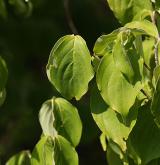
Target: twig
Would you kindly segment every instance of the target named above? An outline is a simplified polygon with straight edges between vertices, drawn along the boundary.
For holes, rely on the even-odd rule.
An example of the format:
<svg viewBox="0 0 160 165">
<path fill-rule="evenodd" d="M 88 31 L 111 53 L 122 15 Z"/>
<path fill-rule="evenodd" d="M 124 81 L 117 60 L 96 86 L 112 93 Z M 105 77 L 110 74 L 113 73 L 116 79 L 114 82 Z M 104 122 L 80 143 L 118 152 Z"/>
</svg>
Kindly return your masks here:
<svg viewBox="0 0 160 165">
<path fill-rule="evenodd" d="M 70 1 L 68 0 L 64 0 L 64 7 L 67 21 L 70 28 L 73 34 L 78 34 L 78 31 L 75 25 L 71 14 L 70 11 L 69 5 Z"/>
</svg>

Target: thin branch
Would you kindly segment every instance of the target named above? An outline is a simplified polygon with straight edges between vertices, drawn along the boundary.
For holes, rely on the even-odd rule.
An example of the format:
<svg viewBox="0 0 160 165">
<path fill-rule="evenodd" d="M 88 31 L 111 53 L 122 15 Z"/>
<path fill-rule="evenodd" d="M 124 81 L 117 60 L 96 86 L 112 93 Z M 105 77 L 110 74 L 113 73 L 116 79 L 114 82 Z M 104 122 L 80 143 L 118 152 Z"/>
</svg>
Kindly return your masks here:
<svg viewBox="0 0 160 165">
<path fill-rule="evenodd" d="M 73 34 L 78 34 L 78 31 L 74 23 L 72 16 L 70 12 L 70 6 L 69 8 L 70 4 L 70 0 L 64 0 L 64 6 L 66 17 L 68 24 L 68 25 L 71 30 Z"/>
</svg>

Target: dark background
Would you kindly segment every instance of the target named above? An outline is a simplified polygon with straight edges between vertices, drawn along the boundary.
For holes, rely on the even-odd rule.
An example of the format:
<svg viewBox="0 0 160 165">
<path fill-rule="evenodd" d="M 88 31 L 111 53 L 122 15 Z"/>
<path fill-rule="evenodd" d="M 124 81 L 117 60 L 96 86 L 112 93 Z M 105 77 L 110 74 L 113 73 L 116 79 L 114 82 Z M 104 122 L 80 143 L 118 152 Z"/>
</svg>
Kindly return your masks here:
<svg viewBox="0 0 160 165">
<path fill-rule="evenodd" d="M 38 118 L 39 109 L 44 101 L 54 96 L 60 96 L 49 82 L 47 78 L 45 69 L 50 51 L 57 40 L 64 35 L 73 33 L 73 30 L 69 27 L 68 14 L 72 17 L 75 26 L 78 32 L 86 41 L 91 53 L 95 41 L 100 35 L 109 33 L 120 25 L 114 17 L 107 4 L 106 0 L 70 0 L 69 13 L 66 14 L 66 9 L 64 6 L 64 0 L 33 0 L 33 14 L 28 18 L 22 18 L 14 14 L 12 10 L 8 9 L 9 15 L 6 20 L 0 19 L 0 54 L 5 60 L 7 64 L 9 72 L 9 76 L 6 89 L 7 91 L 7 97 L 4 104 L 0 109 L 0 157 L 2 165 L 3 165 L 10 156 L 22 150 L 27 149 L 32 150 L 34 146 L 38 141 L 41 134 L 41 130 Z M 90 112 L 89 101 L 89 93 L 81 99 L 80 102 L 72 101 L 79 111 L 83 124 L 83 134 L 80 145 L 77 149 L 80 161 L 80 165 L 106 165 L 106 158 L 99 141 L 99 137 L 100 133 L 97 127 L 94 123 Z"/>
</svg>

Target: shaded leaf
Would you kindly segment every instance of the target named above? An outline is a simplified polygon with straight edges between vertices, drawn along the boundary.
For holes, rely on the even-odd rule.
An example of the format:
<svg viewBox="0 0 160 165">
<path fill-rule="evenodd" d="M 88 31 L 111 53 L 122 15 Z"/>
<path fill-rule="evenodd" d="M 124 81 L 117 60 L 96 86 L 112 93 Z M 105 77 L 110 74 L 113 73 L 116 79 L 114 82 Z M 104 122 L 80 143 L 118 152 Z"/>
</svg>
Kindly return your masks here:
<svg viewBox="0 0 160 165">
<path fill-rule="evenodd" d="M 8 72 L 7 67 L 5 62 L 2 58 L 1 56 L 0 58 L 0 91 L 4 90 L 7 80 L 8 76 Z"/>
<path fill-rule="evenodd" d="M 9 0 L 9 4 L 10 4 L 14 12 L 17 16 L 24 17 L 29 17 L 32 13 L 33 5 L 32 7 L 32 2 L 29 0 Z"/>
<path fill-rule="evenodd" d="M 160 126 L 160 74 L 157 79 L 158 80 L 154 80 L 156 81 L 156 88 L 152 99 L 151 108 L 152 113 L 154 117 L 156 123 L 159 128 Z"/>
<path fill-rule="evenodd" d="M 0 15 L 2 18 L 6 18 L 7 16 L 6 4 L 5 4 L 4 0 L 0 0 Z"/>
<path fill-rule="evenodd" d="M 131 142 L 132 146 L 137 154 L 138 154 L 139 158 L 141 158 L 141 164 L 146 164 L 150 162 L 152 160 L 160 157 L 160 145 L 159 141 L 160 137 L 160 131 L 156 125 L 152 116 L 150 112 L 150 104 L 148 104 L 140 108 L 139 111 L 138 118 L 136 124 L 131 133 L 129 137 L 129 138 Z"/>
<path fill-rule="evenodd" d="M 111 148 L 112 147 L 108 147 L 107 152 L 107 157 L 108 165 L 123 165 L 122 160 L 118 157 L 120 156 L 116 154 Z"/>
<path fill-rule="evenodd" d="M 0 106 L 4 103 L 6 96 L 6 90 L 4 88 L 0 93 Z"/>
</svg>

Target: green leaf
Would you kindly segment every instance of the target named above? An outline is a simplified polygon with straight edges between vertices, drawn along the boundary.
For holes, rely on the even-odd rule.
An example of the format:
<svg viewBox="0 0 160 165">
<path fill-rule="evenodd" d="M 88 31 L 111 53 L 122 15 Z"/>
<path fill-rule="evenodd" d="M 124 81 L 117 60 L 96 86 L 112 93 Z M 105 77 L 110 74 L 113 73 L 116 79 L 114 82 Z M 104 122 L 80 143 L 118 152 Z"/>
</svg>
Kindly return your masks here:
<svg viewBox="0 0 160 165">
<path fill-rule="evenodd" d="M 85 42 L 80 36 L 68 35 L 59 39 L 53 48 L 50 54 L 49 60 L 47 66 L 47 73 L 48 77 L 51 82 L 60 93 L 65 97 L 69 99 L 73 98 L 74 97 L 78 100 L 86 93 L 88 89 L 88 85 L 89 81 L 93 78 L 94 75 L 92 66 L 91 65 L 91 57 L 89 51 Z"/>
<path fill-rule="evenodd" d="M 42 106 L 39 114 L 39 118 L 40 122 L 44 135 L 49 135 L 53 137 L 57 136 L 57 134 L 58 134 L 66 138 L 73 146 L 77 146 L 80 140 L 82 132 L 82 124 L 77 110 L 76 107 L 75 107 L 66 100 L 62 98 L 57 98 L 53 97 L 53 98 L 45 102 Z"/>
<path fill-rule="evenodd" d="M 31 163 L 34 165 L 78 165 L 78 156 L 75 150 L 67 140 L 61 136 L 57 136 L 53 138 L 49 137 L 44 137 L 38 142 L 33 151 L 32 156 Z"/>
<path fill-rule="evenodd" d="M 0 15 L 2 18 L 6 18 L 7 16 L 6 4 L 5 4 L 4 0 L 0 0 Z"/>
<path fill-rule="evenodd" d="M 131 84 L 134 84 L 138 82 L 136 81 L 141 81 L 142 79 L 139 63 L 142 60 L 141 55 L 142 54 L 139 54 L 134 45 L 135 37 L 131 34 L 127 32 L 122 32 L 124 33 L 119 34 L 117 39 L 113 48 L 113 55 L 116 66 L 124 75 Z"/>
<path fill-rule="evenodd" d="M 94 49 L 93 50 L 96 55 L 100 56 L 104 56 L 106 53 L 111 52 L 112 52 L 113 47 L 114 43 L 114 41 L 115 41 L 120 30 L 119 28 L 118 30 L 116 30 L 111 33 L 107 35 L 103 35 L 98 38 L 94 46 Z"/>
<path fill-rule="evenodd" d="M 158 32 L 157 28 L 154 24 L 147 20 L 142 20 L 144 21 L 134 21 L 129 23 L 125 25 L 125 27 L 133 29 L 140 29 L 146 32 L 147 35 L 148 33 L 148 35 L 153 37 L 156 38 L 158 37 Z"/>
<path fill-rule="evenodd" d="M 107 35 L 103 35 L 98 38 L 94 46 L 94 50 L 93 48 L 94 53 L 98 56 L 103 56 L 108 53 L 112 52 L 113 47 L 115 43 L 115 39 L 116 40 L 119 33 L 122 32 L 126 32 L 131 34 L 131 33 L 136 36 L 144 34 L 146 34 L 143 30 L 137 29 L 130 29 L 125 27 L 121 27 L 123 28 L 120 28 L 116 30 L 115 30 L 111 33 Z"/>
<path fill-rule="evenodd" d="M 155 40 L 152 38 L 148 38 L 150 39 L 145 39 L 143 42 L 143 47 L 144 57 L 144 61 L 148 68 L 152 69 L 155 68 L 156 64 L 155 66 L 154 52 L 154 48 Z"/>
<path fill-rule="evenodd" d="M 156 88 L 152 99 L 151 108 L 152 113 L 154 117 L 154 119 L 158 127 L 160 127 L 160 76 L 159 74 L 157 80 L 155 80 L 156 82 Z"/>
<path fill-rule="evenodd" d="M 134 148 L 135 151 L 141 159 L 141 164 L 145 164 L 144 165 L 148 163 L 152 160 L 160 157 L 160 145 L 159 141 L 160 137 L 160 131 L 156 125 L 154 121 L 153 117 L 150 112 L 150 104 L 148 104 L 140 108 L 139 111 L 138 118 L 136 124 L 131 133 L 129 137 L 130 140 L 133 148 Z"/>
<path fill-rule="evenodd" d="M 103 132 L 100 136 L 100 141 L 104 152 L 105 151 L 107 150 L 106 137 L 106 136 Z"/>
<path fill-rule="evenodd" d="M 130 119 L 131 122 L 127 124 L 127 127 L 123 122 L 123 120 L 120 115 L 117 114 L 113 109 L 109 108 L 103 100 L 101 96 L 98 91 L 98 89 L 94 87 L 92 91 L 90 105 L 91 103 L 91 109 L 92 115 L 96 123 L 100 129 L 105 135 L 108 139 L 108 140 L 112 140 L 114 143 L 118 144 L 122 151 L 126 151 L 126 141 L 136 121 L 136 119 L 135 114 L 132 114 L 132 119 Z"/>
<path fill-rule="evenodd" d="M 33 5 L 32 7 L 32 2 L 29 0 L 9 0 L 9 6 L 10 4 L 14 12 L 17 16 L 24 17 L 29 17 L 32 13 Z"/>
<path fill-rule="evenodd" d="M 6 165 L 31 165 L 31 156 L 29 151 L 23 151 L 13 156 L 7 161 Z"/>
<path fill-rule="evenodd" d="M 98 88 L 101 92 L 101 94 L 106 103 L 113 109 L 118 112 L 124 117 L 126 117 L 128 114 L 130 109 L 133 105 L 135 102 L 136 97 L 139 91 L 139 89 L 138 88 L 131 85 L 125 78 L 122 74 L 117 68 L 114 62 L 112 54 L 106 54 L 102 59 L 100 63 L 97 72 L 97 76 L 96 74 Z"/>
<path fill-rule="evenodd" d="M 1 92 L 0 90 L 0 106 L 3 105 L 4 102 L 6 97 L 6 90 L 4 88 Z"/>
<path fill-rule="evenodd" d="M 5 62 L 2 58 L 1 56 L 0 59 L 0 91 L 2 91 L 5 87 L 7 80 L 8 76 L 8 72 L 7 67 Z"/>
<path fill-rule="evenodd" d="M 122 161 L 119 157 L 111 148 L 112 147 L 108 147 L 107 152 L 107 157 L 108 165 L 123 165 Z"/>
<path fill-rule="evenodd" d="M 110 7 L 119 21 L 123 24 L 128 23 L 126 22 L 131 22 L 137 14 L 137 13 L 141 13 L 141 11 L 143 16 L 143 10 L 147 10 L 152 11 L 152 4 L 150 0 L 146 0 L 140 1 L 142 0 L 107 0 Z"/>
</svg>

